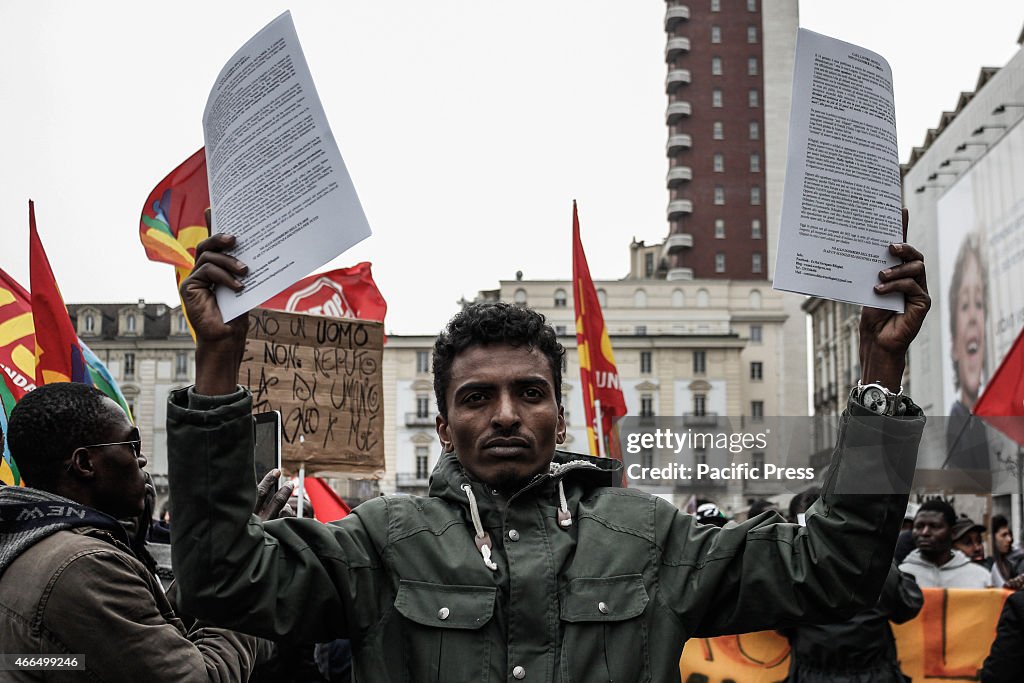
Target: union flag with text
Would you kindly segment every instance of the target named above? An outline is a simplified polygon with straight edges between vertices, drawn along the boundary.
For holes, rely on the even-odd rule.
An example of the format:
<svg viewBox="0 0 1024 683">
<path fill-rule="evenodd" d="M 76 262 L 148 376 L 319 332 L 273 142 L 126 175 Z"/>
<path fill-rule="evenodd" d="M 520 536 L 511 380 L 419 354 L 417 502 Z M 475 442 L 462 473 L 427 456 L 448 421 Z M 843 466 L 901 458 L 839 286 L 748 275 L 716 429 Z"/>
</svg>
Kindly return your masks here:
<svg viewBox="0 0 1024 683">
<path fill-rule="evenodd" d="M 262 307 L 290 312 L 345 318 L 355 318 L 384 322 L 387 305 L 373 279 L 370 262 L 361 262 L 354 266 L 311 275 L 299 281 L 264 303 Z"/>
<path fill-rule="evenodd" d="M 577 342 L 588 442 L 591 455 L 607 454 L 621 460 L 617 438 L 609 438 L 612 433 L 615 418 L 625 415 L 627 411 L 608 333 L 581 242 L 577 206 L 573 201 L 573 287 Z M 604 436 L 604 444 L 598 449 L 595 402 L 599 402 L 601 417 L 601 432 Z"/>
</svg>

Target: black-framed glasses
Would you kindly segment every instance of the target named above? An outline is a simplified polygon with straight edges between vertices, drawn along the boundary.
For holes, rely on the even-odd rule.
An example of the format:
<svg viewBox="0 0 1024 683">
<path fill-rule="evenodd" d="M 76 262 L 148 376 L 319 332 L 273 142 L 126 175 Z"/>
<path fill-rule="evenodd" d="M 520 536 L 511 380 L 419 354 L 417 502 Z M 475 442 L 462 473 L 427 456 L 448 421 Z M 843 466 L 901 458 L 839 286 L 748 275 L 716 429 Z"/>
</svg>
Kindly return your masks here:
<svg viewBox="0 0 1024 683">
<path fill-rule="evenodd" d="M 85 449 L 124 445 L 130 445 L 136 458 L 141 457 L 142 449 L 142 445 L 141 434 L 139 438 L 131 440 L 88 445 L 80 446 Z"/>
</svg>

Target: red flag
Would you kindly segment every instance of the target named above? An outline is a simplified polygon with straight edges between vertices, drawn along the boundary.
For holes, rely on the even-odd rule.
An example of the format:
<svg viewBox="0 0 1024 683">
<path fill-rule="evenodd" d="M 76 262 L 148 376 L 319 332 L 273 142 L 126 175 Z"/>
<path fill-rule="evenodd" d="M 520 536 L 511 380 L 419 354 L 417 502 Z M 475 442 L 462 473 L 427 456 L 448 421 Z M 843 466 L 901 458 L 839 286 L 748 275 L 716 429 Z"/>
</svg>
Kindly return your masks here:
<svg viewBox="0 0 1024 683">
<path fill-rule="evenodd" d="M 614 418 L 625 415 L 627 411 L 609 337 L 581 242 L 577 209 L 575 200 L 573 206 L 573 284 L 577 342 L 586 423 L 590 453 L 594 455 L 611 452 L 613 456 L 621 459 L 617 446 L 617 439 L 608 437 L 612 432 Z M 608 444 L 615 447 L 610 451 L 604 448 L 598 449 L 595 413 L 595 400 L 600 402 L 602 431 Z"/>
<path fill-rule="evenodd" d="M 313 508 L 315 518 L 324 523 L 340 520 L 351 512 L 350 506 L 331 488 L 320 478 L 308 476 L 304 478 L 304 490 Z"/>
<path fill-rule="evenodd" d="M 1024 448 L 1024 330 L 1023 328 L 973 408 L 974 414 L 980 417 Z"/>
<path fill-rule="evenodd" d="M 92 384 L 81 347 L 37 232 L 34 213 L 34 203 L 29 201 L 30 242 L 30 274 L 32 310 L 35 333 L 35 368 L 36 384 L 40 386 L 52 382 L 77 382 Z"/>
<path fill-rule="evenodd" d="M 386 302 L 374 282 L 370 262 L 362 262 L 352 267 L 311 275 L 299 281 L 264 303 L 262 307 L 298 313 L 306 313 L 336 317 L 383 321 L 387 310 Z"/>
</svg>

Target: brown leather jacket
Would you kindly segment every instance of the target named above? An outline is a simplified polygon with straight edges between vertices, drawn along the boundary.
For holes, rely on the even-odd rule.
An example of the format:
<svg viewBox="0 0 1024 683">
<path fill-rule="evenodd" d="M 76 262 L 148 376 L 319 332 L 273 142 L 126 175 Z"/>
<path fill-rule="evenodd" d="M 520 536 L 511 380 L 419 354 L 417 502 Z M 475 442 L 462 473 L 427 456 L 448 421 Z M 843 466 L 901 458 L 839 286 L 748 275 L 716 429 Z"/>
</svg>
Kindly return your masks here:
<svg viewBox="0 0 1024 683">
<path fill-rule="evenodd" d="M 3 671 L 3 681 L 124 681 L 129 682 L 246 681 L 256 663 L 270 653 L 267 641 L 217 628 L 198 628 L 189 633 L 176 615 L 156 579 L 124 546 L 105 530 L 87 526 L 56 532 L 30 546 L 0 574 L 0 641 L 3 653 L 39 656 L 78 655 L 86 670 L 46 671 Z"/>
</svg>

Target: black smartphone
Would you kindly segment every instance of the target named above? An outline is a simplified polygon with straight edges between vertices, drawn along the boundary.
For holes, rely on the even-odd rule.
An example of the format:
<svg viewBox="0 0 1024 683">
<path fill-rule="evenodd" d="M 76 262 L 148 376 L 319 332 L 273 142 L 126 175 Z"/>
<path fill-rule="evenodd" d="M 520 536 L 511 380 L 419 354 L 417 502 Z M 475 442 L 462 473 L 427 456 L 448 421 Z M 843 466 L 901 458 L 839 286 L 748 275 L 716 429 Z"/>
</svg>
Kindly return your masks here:
<svg viewBox="0 0 1024 683">
<path fill-rule="evenodd" d="M 253 414 L 255 423 L 254 434 L 254 456 L 255 480 L 258 484 L 268 472 L 275 468 L 281 469 L 282 459 L 282 442 L 281 438 L 282 430 L 281 413 L 277 410 Z M 280 485 L 280 477 L 272 488 L 272 493 L 277 491 Z"/>
</svg>

